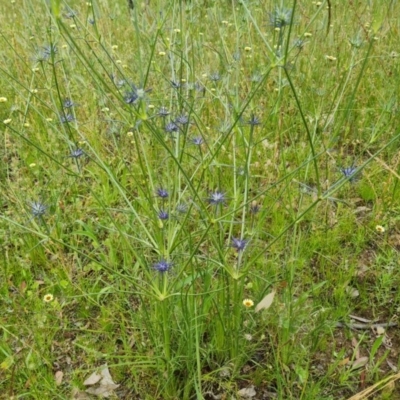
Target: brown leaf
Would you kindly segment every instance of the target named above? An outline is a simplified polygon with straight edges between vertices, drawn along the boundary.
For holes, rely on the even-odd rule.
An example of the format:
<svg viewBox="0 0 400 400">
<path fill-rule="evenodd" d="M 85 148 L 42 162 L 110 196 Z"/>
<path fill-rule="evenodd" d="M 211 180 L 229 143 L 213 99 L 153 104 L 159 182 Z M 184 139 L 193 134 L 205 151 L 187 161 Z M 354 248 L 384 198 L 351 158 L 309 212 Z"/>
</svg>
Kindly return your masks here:
<svg viewBox="0 0 400 400">
<path fill-rule="evenodd" d="M 354 361 L 351 366 L 351 369 L 358 369 L 364 367 L 368 362 L 368 357 L 361 357 L 355 360 Z"/>
<path fill-rule="evenodd" d="M 255 308 L 255 312 L 258 312 L 263 309 L 267 309 L 271 306 L 276 292 L 273 290 L 272 292 L 267 295 L 259 302 Z"/>
<path fill-rule="evenodd" d="M 94 373 L 83 383 L 86 385 L 94 385 L 98 383 L 97 385 L 90 388 L 86 390 L 86 394 L 87 393 L 95 395 L 99 397 L 103 397 L 107 398 L 113 395 L 115 389 L 119 387 L 120 385 L 114 383 L 109 372 L 107 365 L 105 363 L 101 368 L 100 374 Z"/>
<path fill-rule="evenodd" d="M 60 370 L 55 373 L 55 380 L 56 386 L 58 386 L 62 384 L 64 373 Z"/>
</svg>

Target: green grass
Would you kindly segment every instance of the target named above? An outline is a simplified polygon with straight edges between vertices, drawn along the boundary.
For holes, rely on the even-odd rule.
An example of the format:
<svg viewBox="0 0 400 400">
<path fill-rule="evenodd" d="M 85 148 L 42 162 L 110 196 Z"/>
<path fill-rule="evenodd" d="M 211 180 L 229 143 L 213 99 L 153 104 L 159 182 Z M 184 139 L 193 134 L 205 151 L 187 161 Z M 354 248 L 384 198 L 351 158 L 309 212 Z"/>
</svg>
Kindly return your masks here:
<svg viewBox="0 0 400 400">
<path fill-rule="evenodd" d="M 399 155 L 399 5 L 396 1 L 335 3 L 329 12 L 329 2 L 187 0 L 139 2 L 130 11 L 125 1 L 53 2 L 23 0 L 0 5 L 1 38 L 0 91 L 1 177 L 0 214 L 1 254 L 0 261 L 0 398 L 67 399 L 84 394 L 84 380 L 105 363 L 118 386 L 113 395 L 125 399 L 186 399 L 237 398 L 239 390 L 254 386 L 257 399 L 272 393 L 278 399 L 346 399 L 389 376 L 399 367 L 400 336 L 396 327 L 387 328 L 384 341 L 368 328 L 356 331 L 337 324 L 350 322 L 350 314 L 384 323 L 395 322 L 400 310 L 398 252 L 400 248 Z M 270 308 L 255 313 L 255 306 L 271 291 L 277 292 Z M 393 386 L 375 398 L 400 398 L 399 386 Z M 351 364 L 362 356 L 369 359 L 361 368 L 353 368 Z M 245 298 L 254 301 L 254 307 L 244 307 Z M 62 382 L 56 383 L 55 373 L 63 372 Z"/>
</svg>

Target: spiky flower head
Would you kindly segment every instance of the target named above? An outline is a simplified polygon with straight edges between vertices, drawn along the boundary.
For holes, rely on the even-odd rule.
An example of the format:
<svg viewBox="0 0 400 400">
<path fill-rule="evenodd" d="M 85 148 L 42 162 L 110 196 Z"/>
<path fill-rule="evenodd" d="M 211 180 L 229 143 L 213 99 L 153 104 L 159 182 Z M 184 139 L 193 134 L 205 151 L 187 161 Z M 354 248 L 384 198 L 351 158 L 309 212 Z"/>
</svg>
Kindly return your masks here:
<svg viewBox="0 0 400 400">
<path fill-rule="evenodd" d="M 33 217 L 40 217 L 44 215 L 46 213 L 47 207 L 46 205 L 38 201 L 32 201 L 31 203 L 30 201 L 31 211 Z"/>
<path fill-rule="evenodd" d="M 269 14 L 270 22 L 271 25 L 275 28 L 283 28 L 286 26 L 290 25 L 292 17 L 292 11 L 293 10 L 282 7 L 276 7 L 274 11 L 273 12 Z"/>
<path fill-rule="evenodd" d="M 169 115 L 170 113 L 170 111 L 165 107 L 161 107 L 158 112 L 158 115 L 161 117 L 165 117 Z"/>
<path fill-rule="evenodd" d="M 157 271 L 163 273 L 168 272 L 171 268 L 173 265 L 174 264 L 163 259 L 153 265 L 153 268 Z"/>
<path fill-rule="evenodd" d="M 244 250 L 248 243 L 248 240 L 236 238 L 232 238 L 232 244 L 231 246 L 237 250 L 239 252 L 244 251 Z"/>
<path fill-rule="evenodd" d="M 225 193 L 218 191 L 214 191 L 216 192 L 211 193 L 209 199 L 208 197 L 208 202 L 213 205 L 219 205 L 225 203 L 226 198 Z"/>
<path fill-rule="evenodd" d="M 72 114 L 68 113 L 67 114 L 63 113 L 60 115 L 60 119 L 61 123 L 67 123 L 75 121 L 75 117 Z"/>
<path fill-rule="evenodd" d="M 188 115 L 184 114 L 180 114 L 182 115 L 177 116 L 174 123 L 182 125 L 187 125 L 189 123 L 189 119 Z"/>
<path fill-rule="evenodd" d="M 164 210 L 160 210 L 158 214 L 158 218 L 161 220 L 168 220 L 169 216 L 169 213 Z"/>
<path fill-rule="evenodd" d="M 163 199 L 168 198 L 169 194 L 167 190 L 162 188 L 158 188 L 157 191 L 157 196 Z"/>
<path fill-rule="evenodd" d="M 69 157 L 74 158 L 78 158 L 84 155 L 85 154 L 83 150 L 80 148 L 78 148 L 72 151 L 71 152 L 69 156 Z"/>
<path fill-rule="evenodd" d="M 353 165 L 353 166 L 342 168 L 341 167 L 341 171 L 346 178 L 350 178 L 349 181 L 351 182 L 355 182 L 357 179 L 357 167 Z"/>
<path fill-rule="evenodd" d="M 76 105 L 71 99 L 67 98 L 65 100 L 64 98 L 63 104 L 63 108 L 70 108 L 76 106 Z"/>
<path fill-rule="evenodd" d="M 261 122 L 259 118 L 253 114 L 250 119 L 249 118 L 248 124 L 252 126 L 256 126 L 261 124 Z"/>
<path fill-rule="evenodd" d="M 177 124 L 173 122 L 170 122 L 166 124 L 164 128 L 167 133 L 171 133 L 178 132 L 179 130 L 179 128 Z"/>
<path fill-rule="evenodd" d="M 195 145 L 199 146 L 203 144 L 204 142 L 203 138 L 199 136 L 200 137 L 197 137 L 193 138 L 191 142 Z"/>
</svg>

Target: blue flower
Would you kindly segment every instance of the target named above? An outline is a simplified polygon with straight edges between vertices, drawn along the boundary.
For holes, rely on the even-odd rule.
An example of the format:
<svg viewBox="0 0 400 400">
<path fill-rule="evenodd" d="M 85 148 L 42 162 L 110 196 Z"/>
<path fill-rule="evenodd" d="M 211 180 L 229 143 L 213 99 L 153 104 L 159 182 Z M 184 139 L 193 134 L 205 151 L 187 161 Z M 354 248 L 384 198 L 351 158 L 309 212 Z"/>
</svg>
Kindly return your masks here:
<svg viewBox="0 0 400 400">
<path fill-rule="evenodd" d="M 249 125 L 256 126 L 261 124 L 261 121 L 253 114 L 248 122 Z"/>
<path fill-rule="evenodd" d="M 66 98 L 65 100 L 64 98 L 63 104 L 63 108 L 70 108 L 75 106 L 76 105 L 73 101 L 68 98 Z"/>
<path fill-rule="evenodd" d="M 271 25 L 275 28 L 283 28 L 286 26 L 290 25 L 290 24 L 292 17 L 292 10 L 281 7 L 276 7 L 274 11 L 269 15 Z"/>
<path fill-rule="evenodd" d="M 239 252 L 244 250 L 248 242 L 248 240 L 235 238 L 232 238 L 232 247 L 234 248 Z"/>
<path fill-rule="evenodd" d="M 179 213 L 183 214 L 187 212 L 188 208 L 188 206 L 187 205 L 183 203 L 179 203 L 176 207 L 176 211 Z"/>
<path fill-rule="evenodd" d="M 168 198 L 169 194 L 167 190 L 162 188 L 158 188 L 160 189 L 157 189 L 157 193 L 158 197 L 162 198 L 163 199 Z"/>
<path fill-rule="evenodd" d="M 168 212 L 164 211 L 165 210 L 160 210 L 158 214 L 158 218 L 161 220 L 168 220 L 169 216 Z"/>
<path fill-rule="evenodd" d="M 170 122 L 166 124 L 164 130 L 168 133 L 178 132 L 179 130 L 179 129 L 178 125 L 173 122 Z"/>
<path fill-rule="evenodd" d="M 212 193 L 211 193 L 209 198 L 208 199 L 209 203 L 213 205 L 217 205 L 222 204 L 225 202 L 226 198 L 224 193 L 222 192 L 216 191 Z"/>
<path fill-rule="evenodd" d="M 44 204 L 38 201 L 32 201 L 31 203 L 30 201 L 31 211 L 33 217 L 40 217 L 44 215 L 47 209 L 47 206 Z"/>
<path fill-rule="evenodd" d="M 125 103 L 130 104 L 134 104 L 139 97 L 139 96 L 136 89 L 132 89 L 130 92 L 126 93 L 125 98 L 124 96 Z"/>
<path fill-rule="evenodd" d="M 179 116 L 175 119 L 175 122 L 176 124 L 185 125 L 189 123 L 189 117 L 187 115 L 183 114 Z"/>
<path fill-rule="evenodd" d="M 61 123 L 67 123 L 75 121 L 75 117 L 71 114 L 70 113 L 64 114 L 65 113 L 61 114 L 60 119 Z"/>
<path fill-rule="evenodd" d="M 218 72 L 213 72 L 215 73 L 211 73 L 209 76 L 210 81 L 215 82 L 216 82 L 220 80 L 221 80 L 221 76 Z"/>
<path fill-rule="evenodd" d="M 167 261 L 163 259 L 153 265 L 153 268 L 157 271 L 164 273 L 169 271 L 173 265 L 173 263 L 167 262 Z"/>
<path fill-rule="evenodd" d="M 203 144 L 204 142 L 203 138 L 201 137 L 196 137 L 192 139 L 192 143 L 195 145 L 199 146 Z"/>
<path fill-rule="evenodd" d="M 71 152 L 69 156 L 69 157 L 74 158 L 78 158 L 84 155 L 85 154 L 83 150 L 79 148 L 76 149 L 72 151 Z"/>
<path fill-rule="evenodd" d="M 161 107 L 158 112 L 158 115 L 161 117 L 165 117 L 169 115 L 170 113 L 166 107 Z"/>
<path fill-rule="evenodd" d="M 346 178 L 350 178 L 349 181 L 352 182 L 356 181 L 357 179 L 357 167 L 355 166 L 349 166 L 351 167 L 341 168 L 341 171 Z"/>
<path fill-rule="evenodd" d="M 181 87 L 181 84 L 179 82 L 171 80 L 170 82 L 172 87 L 175 89 L 177 89 Z"/>
</svg>

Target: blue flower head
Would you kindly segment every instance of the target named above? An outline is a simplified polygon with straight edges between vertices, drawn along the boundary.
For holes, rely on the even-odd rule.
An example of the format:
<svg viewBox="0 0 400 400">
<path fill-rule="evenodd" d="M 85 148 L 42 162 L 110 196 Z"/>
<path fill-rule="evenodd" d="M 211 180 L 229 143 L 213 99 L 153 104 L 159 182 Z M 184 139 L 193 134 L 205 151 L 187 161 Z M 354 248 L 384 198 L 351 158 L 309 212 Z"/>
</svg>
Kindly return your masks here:
<svg viewBox="0 0 400 400">
<path fill-rule="evenodd" d="M 357 167 L 353 165 L 353 166 L 348 167 L 344 168 L 341 168 L 341 171 L 346 178 L 350 178 L 349 181 L 351 182 L 355 182 L 357 179 Z"/>
<path fill-rule="evenodd" d="M 158 218 L 161 220 L 168 220 L 169 216 L 168 212 L 167 212 L 164 210 L 160 210 L 158 214 Z"/>
<path fill-rule="evenodd" d="M 283 28 L 286 26 L 290 25 L 292 17 L 292 11 L 293 10 L 282 7 L 276 7 L 274 11 L 268 15 L 270 19 L 270 24 L 275 28 Z"/>
<path fill-rule="evenodd" d="M 204 142 L 203 138 L 201 136 L 193 138 L 191 142 L 195 145 L 197 146 L 201 146 Z"/>
<path fill-rule="evenodd" d="M 245 248 L 248 242 L 248 240 L 235 238 L 232 238 L 232 247 L 236 249 L 239 252 L 243 251 Z"/>
<path fill-rule="evenodd" d="M 65 100 L 64 98 L 63 104 L 63 108 L 70 108 L 76 106 L 76 105 L 71 99 L 67 98 Z"/>
<path fill-rule="evenodd" d="M 261 123 L 260 119 L 253 114 L 249 120 L 248 123 L 249 125 L 254 126 L 260 125 Z"/>
<path fill-rule="evenodd" d="M 167 133 L 171 133 L 178 132 L 179 130 L 179 128 L 177 124 L 173 122 L 170 122 L 165 125 L 165 128 L 164 128 Z"/>
<path fill-rule="evenodd" d="M 69 156 L 69 157 L 74 158 L 78 158 L 84 155 L 85 154 L 83 150 L 80 148 L 78 148 L 72 151 L 71 152 Z"/>
<path fill-rule="evenodd" d="M 167 262 L 167 261 L 163 259 L 153 265 L 153 268 L 157 271 L 163 273 L 168 272 L 171 268 L 173 265 L 173 263 Z"/>
<path fill-rule="evenodd" d="M 158 188 L 160 189 L 157 189 L 157 196 L 163 199 L 168 198 L 169 194 L 167 190 L 162 188 Z"/>
<path fill-rule="evenodd" d="M 184 114 L 182 114 L 177 117 L 176 116 L 175 123 L 178 124 L 183 125 L 187 125 L 189 123 L 189 119 L 188 115 Z"/>
<path fill-rule="evenodd" d="M 31 211 L 33 217 L 42 217 L 45 213 L 47 209 L 47 206 L 44 204 L 38 201 L 32 201 L 31 203 L 30 201 Z"/>
<path fill-rule="evenodd" d="M 60 115 L 60 119 L 61 123 L 67 123 L 75 121 L 75 117 L 72 114 L 68 113 L 67 114 L 63 113 Z"/>
<path fill-rule="evenodd" d="M 161 107 L 158 112 L 158 115 L 161 117 L 165 117 L 169 115 L 170 114 L 169 110 L 165 107 Z"/>
<path fill-rule="evenodd" d="M 219 205 L 225 203 L 226 198 L 225 193 L 218 191 L 214 191 L 216 192 L 211 193 L 209 199 L 208 197 L 208 202 L 213 205 Z"/>
</svg>

